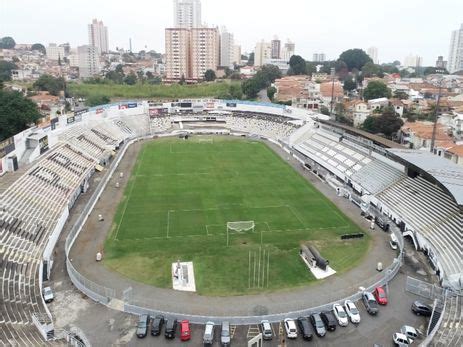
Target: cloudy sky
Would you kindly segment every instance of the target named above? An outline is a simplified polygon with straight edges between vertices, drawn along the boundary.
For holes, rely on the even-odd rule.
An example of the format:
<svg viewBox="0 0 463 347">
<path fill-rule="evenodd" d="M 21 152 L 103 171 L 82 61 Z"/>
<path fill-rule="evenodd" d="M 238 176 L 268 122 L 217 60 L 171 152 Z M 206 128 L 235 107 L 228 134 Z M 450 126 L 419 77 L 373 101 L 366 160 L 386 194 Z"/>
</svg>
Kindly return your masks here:
<svg viewBox="0 0 463 347">
<path fill-rule="evenodd" d="M 424 56 L 424 65 L 433 65 L 438 54 L 447 58 L 451 31 L 459 28 L 463 20 L 463 0 L 390 0 L 386 1 L 368 0 L 283 0 L 202 0 L 202 21 L 210 25 L 225 26 L 235 34 L 235 40 L 247 51 L 253 50 L 255 43 L 261 39 L 270 40 L 276 34 L 283 42 L 288 38 L 296 43 L 296 53 L 310 60 L 314 52 L 324 52 L 328 58 L 337 58 L 344 49 L 378 47 L 380 62 L 386 62 L 404 59 L 409 53 Z M 68 42 L 73 46 L 87 43 L 87 24 L 94 18 L 102 19 L 109 29 L 110 47 L 127 47 L 131 37 L 134 50 L 151 49 L 162 52 L 164 45 L 164 28 L 173 25 L 173 0 L 38 0 L 0 0 L 0 36 L 13 36 L 18 43 L 59 43 Z"/>
</svg>

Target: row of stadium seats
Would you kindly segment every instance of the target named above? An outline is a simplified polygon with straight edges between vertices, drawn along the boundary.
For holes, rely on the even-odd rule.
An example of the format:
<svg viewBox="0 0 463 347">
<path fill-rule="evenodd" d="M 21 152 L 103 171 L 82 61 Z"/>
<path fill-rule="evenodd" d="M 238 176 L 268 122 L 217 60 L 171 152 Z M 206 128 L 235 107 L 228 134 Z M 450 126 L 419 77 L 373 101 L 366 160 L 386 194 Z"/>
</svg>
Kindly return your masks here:
<svg viewBox="0 0 463 347">
<path fill-rule="evenodd" d="M 61 142 L 2 193 L 0 197 L 0 278 L 1 295 L 0 306 L 0 345 L 34 346 L 44 344 L 43 339 L 32 321 L 32 315 L 48 317 L 43 303 L 39 279 L 39 269 L 46 244 L 60 217 L 66 207 L 71 207 L 100 160 L 103 158 L 102 153 L 109 149 L 114 149 L 125 139 L 147 134 L 149 129 L 147 116 L 139 117 L 123 117 L 94 123 L 91 127 L 78 124 L 69 127 L 60 137 Z"/>
<path fill-rule="evenodd" d="M 361 169 L 353 174 L 351 177 L 352 180 L 362 186 L 365 190 L 371 194 L 375 194 L 380 192 L 397 182 L 406 176 L 399 170 L 379 160 L 374 160 L 366 165 Z"/>
<path fill-rule="evenodd" d="M 405 222 L 413 227 L 414 231 L 419 233 L 428 239 L 433 246 L 434 250 L 438 252 L 438 258 L 442 265 L 447 276 L 463 272 L 463 266 L 462 262 L 463 256 L 461 238 L 463 217 L 457 205 L 442 189 L 420 177 L 413 179 L 407 177 L 378 194 L 377 198 L 402 218 Z"/>
<path fill-rule="evenodd" d="M 447 298 L 445 311 L 443 319 L 440 328 L 437 333 L 432 344 L 432 345 L 437 347 L 456 346 L 463 346 L 463 300 L 462 296 L 452 295 Z"/>
<path fill-rule="evenodd" d="M 276 116 L 253 115 L 242 113 L 233 113 L 233 115 L 226 115 L 226 124 L 231 130 L 253 134 L 277 140 L 287 139 L 297 128 L 294 124 L 288 122 L 288 118 Z"/>
</svg>

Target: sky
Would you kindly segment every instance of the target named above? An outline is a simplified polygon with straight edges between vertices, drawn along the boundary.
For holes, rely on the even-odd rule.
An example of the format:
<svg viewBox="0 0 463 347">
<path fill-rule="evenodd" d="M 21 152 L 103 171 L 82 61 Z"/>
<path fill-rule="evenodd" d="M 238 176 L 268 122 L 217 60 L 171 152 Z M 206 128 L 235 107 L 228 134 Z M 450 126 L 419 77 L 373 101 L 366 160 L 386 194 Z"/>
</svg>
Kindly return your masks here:
<svg viewBox="0 0 463 347">
<path fill-rule="evenodd" d="M 386 1 L 374 0 L 283 0 L 202 0 L 202 22 L 212 26 L 224 26 L 234 34 L 236 43 L 242 45 L 242 53 L 254 50 L 255 43 L 263 39 L 269 42 L 276 34 L 283 42 L 290 38 L 296 45 L 296 53 L 308 60 L 312 59 L 313 53 L 325 53 L 329 59 L 336 59 L 342 51 L 351 48 L 367 48 L 373 46 L 378 48 L 378 56 L 381 63 L 397 60 L 402 61 L 408 54 L 419 55 L 424 58 L 424 65 L 434 65 L 438 55 L 448 56 L 451 31 L 458 29 L 463 22 L 463 0 L 390 0 Z M 111 0 L 0 0 L 0 37 L 12 36 L 17 43 L 59 43 L 69 42 L 73 47 L 88 43 L 87 26 L 94 17 L 102 20 L 108 28 L 110 48 L 122 47 L 128 49 L 131 37 L 133 51 L 148 50 L 164 51 L 164 28 L 173 26 L 173 0 L 133 0 L 127 1 Z"/>
</svg>

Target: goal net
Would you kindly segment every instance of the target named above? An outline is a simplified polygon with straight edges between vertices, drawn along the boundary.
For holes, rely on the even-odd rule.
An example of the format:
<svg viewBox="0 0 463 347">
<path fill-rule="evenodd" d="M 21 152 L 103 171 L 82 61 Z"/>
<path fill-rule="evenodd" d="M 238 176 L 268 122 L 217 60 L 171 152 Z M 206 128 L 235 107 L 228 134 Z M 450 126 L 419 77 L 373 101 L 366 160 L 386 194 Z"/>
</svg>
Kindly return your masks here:
<svg viewBox="0 0 463 347">
<path fill-rule="evenodd" d="M 236 221 L 234 222 L 227 222 L 227 232 L 239 232 L 254 231 L 255 224 L 254 221 Z"/>
<path fill-rule="evenodd" d="M 235 221 L 233 222 L 227 222 L 227 246 L 229 246 L 230 239 L 229 234 L 232 233 L 238 233 L 247 232 L 249 231 L 254 232 L 255 225 L 254 221 Z"/>
</svg>

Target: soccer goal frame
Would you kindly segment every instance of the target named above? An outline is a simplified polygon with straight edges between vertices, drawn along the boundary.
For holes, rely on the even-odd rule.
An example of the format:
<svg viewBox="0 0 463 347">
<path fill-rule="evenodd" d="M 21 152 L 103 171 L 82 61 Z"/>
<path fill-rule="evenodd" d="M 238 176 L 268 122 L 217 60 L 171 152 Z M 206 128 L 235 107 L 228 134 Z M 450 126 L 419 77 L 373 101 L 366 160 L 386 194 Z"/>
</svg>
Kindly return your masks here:
<svg viewBox="0 0 463 347">
<path fill-rule="evenodd" d="M 254 232 L 255 228 L 255 222 L 251 220 L 252 221 L 237 221 L 227 222 L 226 227 L 227 242 L 227 246 L 229 246 L 229 236 L 230 232 L 238 233 L 249 232 Z"/>
</svg>

